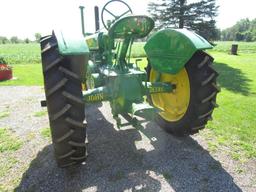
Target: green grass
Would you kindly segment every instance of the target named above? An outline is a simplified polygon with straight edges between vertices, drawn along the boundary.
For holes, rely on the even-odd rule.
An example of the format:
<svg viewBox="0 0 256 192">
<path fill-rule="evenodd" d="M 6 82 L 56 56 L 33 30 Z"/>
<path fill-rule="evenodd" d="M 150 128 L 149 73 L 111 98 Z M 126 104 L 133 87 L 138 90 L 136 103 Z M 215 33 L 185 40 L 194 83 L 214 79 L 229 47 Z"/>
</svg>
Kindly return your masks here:
<svg viewBox="0 0 256 192">
<path fill-rule="evenodd" d="M 18 150 L 22 145 L 22 142 L 15 136 L 14 136 L 12 132 L 6 128 L 0 128 L 0 153 L 5 152 L 14 151 Z"/>
<path fill-rule="evenodd" d="M 41 117 L 47 115 L 47 111 L 40 111 L 33 114 L 35 115 L 33 116 L 37 117 Z"/>
<path fill-rule="evenodd" d="M 13 65 L 13 75 L 15 78 L 11 80 L 6 81 L 2 81 L 0 82 L 0 86 L 13 85 L 24 85 L 28 86 L 43 85 L 43 81 L 41 65 L 37 64 L 21 64 L 17 65 Z"/>
<path fill-rule="evenodd" d="M 214 42 L 218 45 L 215 47 L 214 46 L 214 50 L 219 52 L 230 53 L 231 45 L 234 44 L 238 44 L 238 54 L 243 53 L 256 53 L 256 42 L 249 42 L 251 43 L 245 42 L 232 42 L 228 41 L 230 42 Z"/>
<path fill-rule="evenodd" d="M 215 58 L 215 67 L 220 75 L 218 81 L 222 89 L 221 93 L 218 96 L 217 100 L 220 107 L 214 111 L 214 121 L 208 124 L 208 128 L 212 131 L 215 138 L 214 143 L 210 143 L 212 148 L 216 145 L 224 145 L 230 148 L 231 155 L 234 159 L 238 159 L 256 157 L 256 131 L 255 127 L 256 123 L 256 78 L 255 80 L 256 72 L 255 68 L 256 66 L 256 54 L 248 53 L 242 53 L 238 56 L 234 56 L 221 52 L 212 51 L 210 52 Z"/>
<path fill-rule="evenodd" d="M 4 118 L 9 116 L 10 113 L 7 111 L 3 111 L 5 112 L 0 112 L 0 119 Z"/>
<path fill-rule="evenodd" d="M 47 138 L 47 139 L 51 137 L 51 134 L 50 129 L 48 126 L 47 128 L 43 128 L 40 130 L 40 134 L 45 138 Z"/>
</svg>

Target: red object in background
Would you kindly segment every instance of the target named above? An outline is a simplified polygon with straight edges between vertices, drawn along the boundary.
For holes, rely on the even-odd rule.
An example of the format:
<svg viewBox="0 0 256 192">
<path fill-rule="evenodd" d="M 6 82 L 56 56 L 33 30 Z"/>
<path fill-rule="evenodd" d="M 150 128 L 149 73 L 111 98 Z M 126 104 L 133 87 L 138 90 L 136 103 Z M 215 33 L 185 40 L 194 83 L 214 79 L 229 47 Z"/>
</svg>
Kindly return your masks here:
<svg viewBox="0 0 256 192">
<path fill-rule="evenodd" d="M 12 77 L 12 69 L 5 64 L 0 64 L 0 81 L 5 80 L 7 80 L 12 79 L 13 75 Z"/>
</svg>

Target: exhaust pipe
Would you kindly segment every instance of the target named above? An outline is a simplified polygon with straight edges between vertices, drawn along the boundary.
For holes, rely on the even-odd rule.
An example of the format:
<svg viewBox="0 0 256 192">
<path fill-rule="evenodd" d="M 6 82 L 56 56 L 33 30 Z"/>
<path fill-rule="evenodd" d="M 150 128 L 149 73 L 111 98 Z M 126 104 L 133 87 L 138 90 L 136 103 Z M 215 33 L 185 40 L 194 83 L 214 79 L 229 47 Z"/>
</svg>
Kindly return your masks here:
<svg viewBox="0 0 256 192">
<path fill-rule="evenodd" d="M 85 32 L 84 21 L 84 6 L 79 6 L 81 15 L 81 20 L 82 32 L 83 36 L 85 36 Z"/>
<path fill-rule="evenodd" d="M 96 33 L 100 28 L 99 15 L 99 10 L 98 6 L 96 6 L 94 7 L 95 17 L 95 27 Z"/>
</svg>

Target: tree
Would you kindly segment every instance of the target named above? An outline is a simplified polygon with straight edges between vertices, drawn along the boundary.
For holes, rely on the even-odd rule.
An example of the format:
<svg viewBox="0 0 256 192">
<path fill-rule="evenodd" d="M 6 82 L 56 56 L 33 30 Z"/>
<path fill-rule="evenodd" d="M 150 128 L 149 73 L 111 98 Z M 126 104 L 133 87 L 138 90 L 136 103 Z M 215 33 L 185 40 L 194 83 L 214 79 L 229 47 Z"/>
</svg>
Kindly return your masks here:
<svg viewBox="0 0 256 192">
<path fill-rule="evenodd" d="M 27 44 L 29 44 L 31 42 L 29 38 L 27 38 L 23 41 Z"/>
<path fill-rule="evenodd" d="M 256 19 L 252 20 L 246 19 L 241 19 L 243 20 L 238 21 L 235 25 L 222 31 L 222 36 L 221 40 L 228 41 L 245 41 L 249 42 L 252 41 L 256 41 Z"/>
<path fill-rule="evenodd" d="M 196 32 L 208 39 L 215 39 L 218 31 L 215 25 L 215 18 L 217 15 L 218 6 L 216 6 L 216 0 L 201 0 L 194 3 L 190 3 L 186 0 L 160 0 L 157 2 L 150 2 L 148 6 L 148 10 L 156 22 L 156 27 L 159 29 L 168 27 L 181 28 L 187 28 Z"/>
<path fill-rule="evenodd" d="M 40 42 L 41 36 L 41 34 L 39 33 L 35 33 L 36 42 Z"/>
<path fill-rule="evenodd" d="M 0 37 L 0 44 L 5 44 L 9 43 L 9 41 L 7 37 L 1 36 Z"/>
<path fill-rule="evenodd" d="M 11 43 L 15 44 L 19 43 L 19 40 L 17 36 L 13 36 L 13 38 L 12 36 L 10 40 L 11 42 Z"/>
</svg>

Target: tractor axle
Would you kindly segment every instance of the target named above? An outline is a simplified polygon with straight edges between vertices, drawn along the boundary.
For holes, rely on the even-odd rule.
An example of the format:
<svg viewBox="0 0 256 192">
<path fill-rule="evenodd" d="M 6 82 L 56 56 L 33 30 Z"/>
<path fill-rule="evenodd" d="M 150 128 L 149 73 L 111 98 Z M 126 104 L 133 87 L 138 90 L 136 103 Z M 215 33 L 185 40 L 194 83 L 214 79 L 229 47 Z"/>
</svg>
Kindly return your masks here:
<svg viewBox="0 0 256 192">
<path fill-rule="evenodd" d="M 103 86 L 105 87 L 99 87 L 94 89 L 90 89 L 86 91 L 83 92 L 83 97 L 85 102 L 88 103 L 92 103 L 106 101 L 110 101 L 118 98 L 120 96 L 116 95 L 116 97 L 113 93 L 113 90 L 109 87 L 107 86 Z M 151 83 L 153 82 L 142 82 L 142 90 L 143 95 L 141 96 L 145 96 L 153 94 L 162 93 L 168 93 L 172 92 L 175 88 L 175 85 L 170 83 L 157 82 Z M 125 87 L 128 89 L 127 92 L 129 92 L 129 88 L 130 87 Z"/>
</svg>

